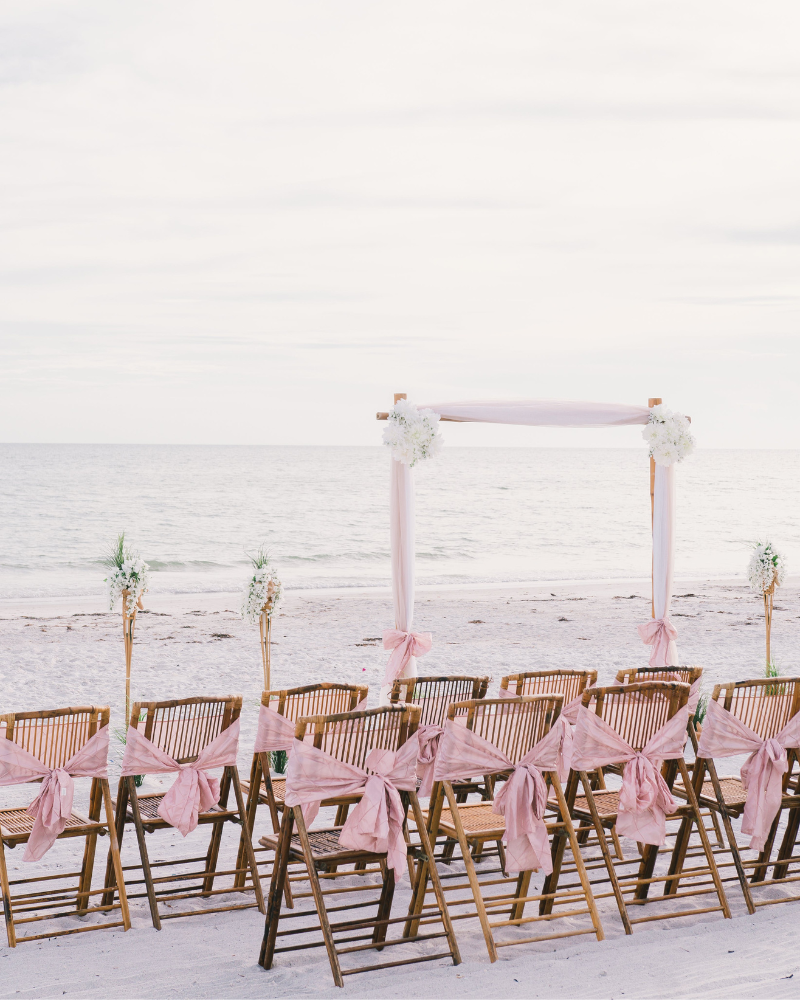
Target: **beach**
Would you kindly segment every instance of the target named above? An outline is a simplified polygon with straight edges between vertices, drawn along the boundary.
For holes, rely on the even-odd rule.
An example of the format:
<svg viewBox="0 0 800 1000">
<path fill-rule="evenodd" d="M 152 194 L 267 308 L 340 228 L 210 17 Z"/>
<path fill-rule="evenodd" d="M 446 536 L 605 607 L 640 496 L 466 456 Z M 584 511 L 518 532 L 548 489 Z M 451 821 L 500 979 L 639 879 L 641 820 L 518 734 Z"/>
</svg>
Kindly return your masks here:
<svg viewBox="0 0 800 1000">
<path fill-rule="evenodd" d="M 640 928 L 627 940 L 613 909 L 601 908 L 606 939 L 575 938 L 506 950 L 491 968 L 476 921 L 461 922 L 457 930 L 464 963 L 456 968 L 441 962 L 348 978 L 346 993 L 353 996 L 417 995 L 554 997 L 791 996 L 800 962 L 792 957 L 797 904 L 770 907 L 748 917 L 737 885 L 728 885 L 732 921 L 711 914 Z M 161 933 L 152 929 L 144 900 L 132 901 L 133 930 L 46 940 L 1 951 L 2 997 L 108 996 L 112 977 L 117 997 L 336 996 L 324 955 L 318 949 L 281 958 L 269 973 L 256 965 L 264 921 L 256 909 L 165 922 Z M 433 649 L 418 661 L 418 673 L 490 675 L 489 696 L 496 695 L 501 676 L 519 671 L 564 667 L 597 669 L 600 683 L 612 682 L 620 668 L 645 665 L 648 654 L 635 630 L 650 614 L 649 580 L 418 589 L 414 628 L 433 634 Z M 6 707 L 21 710 L 68 704 L 111 704 L 113 729 L 123 724 L 124 664 L 120 617 L 96 597 L 4 601 L 0 606 L 0 678 Z M 248 773 L 263 680 L 257 628 L 242 621 L 237 593 L 178 595 L 148 595 L 136 626 L 132 674 L 133 698 L 176 698 L 196 694 L 241 694 L 244 699 L 239 767 Z M 389 590 L 353 588 L 334 590 L 287 591 L 273 627 L 272 688 L 277 689 L 325 680 L 369 684 L 371 707 L 376 705 L 386 659 L 379 637 L 393 623 Z M 764 634 L 761 602 L 741 581 L 682 580 L 675 588 L 672 616 L 679 630 L 680 662 L 703 665 L 705 692 L 718 682 L 758 676 L 763 669 Z M 800 582 L 794 577 L 778 592 L 773 629 L 773 655 L 783 674 L 796 674 L 800 665 Z M 60 841 L 44 860 L 54 872 L 74 859 L 76 842 Z M 160 850 L 192 850 L 174 830 L 162 835 Z M 29 785 L 4 789 L 5 802 L 22 803 L 31 799 Z M 25 872 L 20 851 L 7 854 L 11 879 Z M 398 913 L 408 904 L 407 877 L 394 896 Z M 130 834 L 123 844 L 123 863 L 135 861 L 134 839 Z M 262 807 L 257 818 L 256 839 L 266 831 L 268 816 Z M 112 752 L 112 788 L 116 785 L 121 745 Z M 103 976 L 93 969 L 102 954 Z M 164 787 L 150 776 L 146 788 Z M 236 849 L 232 838 L 222 852 Z"/>
</svg>

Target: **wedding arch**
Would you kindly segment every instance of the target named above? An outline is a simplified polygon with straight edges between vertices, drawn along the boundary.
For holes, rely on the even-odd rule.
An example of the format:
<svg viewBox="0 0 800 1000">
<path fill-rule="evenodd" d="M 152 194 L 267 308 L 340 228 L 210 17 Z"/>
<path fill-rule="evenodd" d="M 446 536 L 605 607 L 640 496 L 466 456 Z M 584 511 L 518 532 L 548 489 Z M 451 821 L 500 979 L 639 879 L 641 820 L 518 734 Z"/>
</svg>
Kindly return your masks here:
<svg viewBox="0 0 800 1000">
<path fill-rule="evenodd" d="M 428 652 L 432 645 L 431 633 L 413 633 L 415 558 L 415 496 L 413 466 L 419 461 L 432 457 L 441 448 L 438 421 L 491 423 L 561 427 L 602 427 L 642 425 L 649 445 L 652 542 L 651 618 L 637 627 L 643 642 L 653 647 L 649 662 L 653 666 L 678 665 L 676 644 L 677 632 L 669 618 L 673 580 L 675 529 L 675 464 L 691 452 L 694 446 L 689 417 L 666 410 L 660 398 L 649 398 L 647 407 L 605 403 L 540 400 L 441 403 L 418 407 L 408 401 L 405 393 L 396 393 L 391 411 L 377 413 L 377 419 L 388 421 L 383 440 L 392 450 L 390 489 L 390 522 L 392 581 L 395 627 L 383 633 L 384 648 L 392 650 L 384 679 L 383 698 L 394 679 L 416 677 L 416 658 Z"/>
</svg>

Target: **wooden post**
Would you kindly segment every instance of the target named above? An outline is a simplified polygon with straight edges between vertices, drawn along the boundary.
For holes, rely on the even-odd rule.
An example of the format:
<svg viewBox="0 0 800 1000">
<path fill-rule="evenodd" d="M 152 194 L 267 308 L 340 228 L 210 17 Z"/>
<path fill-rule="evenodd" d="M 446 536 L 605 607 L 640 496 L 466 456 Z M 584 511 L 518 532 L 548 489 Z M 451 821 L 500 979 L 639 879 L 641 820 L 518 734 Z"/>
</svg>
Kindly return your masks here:
<svg viewBox="0 0 800 1000">
<path fill-rule="evenodd" d="M 654 520 L 654 494 L 655 472 L 655 461 L 651 456 L 650 461 L 650 490 L 651 512 L 651 540 Z M 655 619 L 654 596 L 653 565 L 652 552 L 651 554 L 651 617 Z M 662 398 L 658 397 L 652 397 L 648 399 L 648 408 L 651 408 L 662 403 Z"/>
<path fill-rule="evenodd" d="M 766 675 L 770 677 L 771 653 L 771 628 L 773 608 L 774 582 L 763 594 L 764 600 L 766 635 Z"/>
<path fill-rule="evenodd" d="M 271 618 L 266 608 L 262 611 L 259 621 L 263 671 L 264 673 L 264 690 L 267 691 L 271 690 L 270 671 L 271 632 Z"/>
<path fill-rule="evenodd" d="M 131 670 L 133 638 L 137 609 L 135 605 L 131 614 L 129 613 L 127 603 L 129 590 L 122 590 L 122 611 L 126 669 L 126 702 L 125 727 L 130 724 L 130 692 Z"/>
<path fill-rule="evenodd" d="M 394 401 L 395 405 L 400 399 L 407 399 L 407 394 L 405 393 L 395 393 L 394 396 Z"/>
</svg>

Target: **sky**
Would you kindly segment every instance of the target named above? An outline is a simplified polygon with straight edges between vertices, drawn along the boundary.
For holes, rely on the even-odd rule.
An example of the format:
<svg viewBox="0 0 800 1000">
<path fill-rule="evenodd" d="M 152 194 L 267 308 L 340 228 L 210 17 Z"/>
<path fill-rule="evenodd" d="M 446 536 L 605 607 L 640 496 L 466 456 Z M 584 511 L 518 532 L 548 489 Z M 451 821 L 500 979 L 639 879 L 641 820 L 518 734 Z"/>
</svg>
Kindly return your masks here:
<svg viewBox="0 0 800 1000">
<path fill-rule="evenodd" d="M 473 2 L 364 0 L 110 2 L 7 0 L 0 7 L 0 440 L 14 442 L 139 442 L 241 444 L 378 444 L 381 430 L 374 417 L 401 390 L 417 403 L 500 398 L 589 399 L 646 405 L 652 395 L 691 417 L 700 448 L 799 448 L 800 258 L 800 9 L 794 1 L 596 0 Z M 638 429 L 562 430 L 445 425 L 448 444 L 641 446 Z"/>
</svg>

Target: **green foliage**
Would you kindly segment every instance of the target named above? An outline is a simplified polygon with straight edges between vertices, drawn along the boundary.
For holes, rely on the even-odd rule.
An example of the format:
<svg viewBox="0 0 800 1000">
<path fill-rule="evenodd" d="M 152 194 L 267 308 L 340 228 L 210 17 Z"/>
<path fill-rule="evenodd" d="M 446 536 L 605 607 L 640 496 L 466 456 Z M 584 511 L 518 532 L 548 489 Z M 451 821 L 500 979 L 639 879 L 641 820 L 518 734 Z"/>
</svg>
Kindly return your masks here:
<svg viewBox="0 0 800 1000">
<path fill-rule="evenodd" d="M 706 715 L 707 711 L 709 697 L 708 694 L 704 694 L 699 698 L 693 720 L 695 728 L 696 728 L 702 724 Z"/>
<path fill-rule="evenodd" d="M 266 566 L 270 563 L 270 554 L 265 541 L 259 547 L 254 554 L 246 553 L 248 556 L 255 569 L 260 569 Z"/>
<path fill-rule="evenodd" d="M 107 556 L 103 561 L 104 565 L 114 568 L 121 569 L 126 558 L 125 535 L 124 531 L 118 535 L 116 542 L 110 548 Z"/>
<path fill-rule="evenodd" d="M 288 757 L 287 751 L 283 750 L 279 750 L 277 751 L 272 751 L 270 755 L 271 757 L 272 766 L 277 773 L 282 774 L 286 772 Z"/>
</svg>

